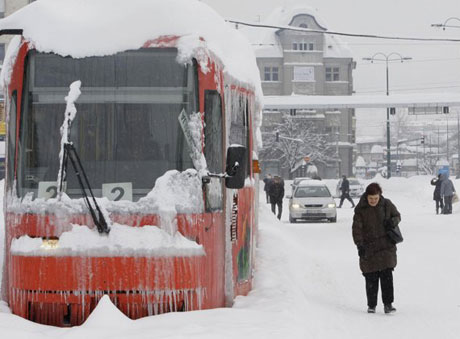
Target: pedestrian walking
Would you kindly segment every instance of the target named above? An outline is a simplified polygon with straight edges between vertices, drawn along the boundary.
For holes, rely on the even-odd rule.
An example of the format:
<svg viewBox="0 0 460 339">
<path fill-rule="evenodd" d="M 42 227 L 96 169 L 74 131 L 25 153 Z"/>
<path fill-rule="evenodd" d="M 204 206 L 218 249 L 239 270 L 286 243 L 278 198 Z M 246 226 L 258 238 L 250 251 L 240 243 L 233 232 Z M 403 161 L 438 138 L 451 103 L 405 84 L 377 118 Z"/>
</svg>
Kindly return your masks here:
<svg viewBox="0 0 460 339">
<path fill-rule="evenodd" d="M 439 210 L 441 211 L 441 215 L 443 213 L 444 203 L 443 205 L 443 200 L 441 194 L 441 186 L 442 182 L 441 178 L 441 174 L 438 174 L 438 177 L 431 180 L 431 185 L 435 186 L 435 188 L 433 194 L 433 200 L 435 201 L 436 207 L 436 214 L 439 214 Z"/>
<path fill-rule="evenodd" d="M 344 200 L 346 199 L 351 202 L 353 209 L 355 206 L 355 205 L 352 199 L 349 194 L 350 190 L 349 182 L 346 176 L 347 175 L 343 175 L 342 179 L 341 188 L 340 186 L 341 194 L 340 203 L 338 207 L 339 208 L 341 208 Z"/>
<path fill-rule="evenodd" d="M 397 310 L 393 307 L 394 298 L 393 271 L 397 263 L 396 246 L 387 235 L 387 229 L 398 225 L 401 219 L 400 213 L 392 202 L 382 196 L 382 190 L 379 184 L 375 183 L 371 183 L 366 189 L 355 209 L 352 228 L 353 239 L 358 249 L 359 260 L 360 268 L 365 278 L 366 292 L 367 297 L 368 313 L 375 313 L 377 304 L 378 291 L 380 282 L 382 298 L 385 313 L 392 313 Z"/>
<path fill-rule="evenodd" d="M 456 192 L 452 181 L 448 178 L 446 174 L 441 174 L 441 187 L 440 192 L 441 196 L 444 200 L 444 205 L 443 214 L 452 214 L 452 199 L 455 192 Z"/>
<path fill-rule="evenodd" d="M 264 185 L 264 190 L 266 194 L 266 203 L 270 203 L 270 199 L 269 195 L 268 190 L 270 184 L 273 179 L 270 173 L 263 179 Z"/>
<path fill-rule="evenodd" d="M 281 219 L 282 211 L 282 205 L 284 194 L 284 182 L 279 176 L 275 176 L 271 182 L 268 188 L 269 193 L 272 212 L 276 215 L 276 205 L 278 208 L 278 213 L 277 215 L 278 219 Z"/>
</svg>

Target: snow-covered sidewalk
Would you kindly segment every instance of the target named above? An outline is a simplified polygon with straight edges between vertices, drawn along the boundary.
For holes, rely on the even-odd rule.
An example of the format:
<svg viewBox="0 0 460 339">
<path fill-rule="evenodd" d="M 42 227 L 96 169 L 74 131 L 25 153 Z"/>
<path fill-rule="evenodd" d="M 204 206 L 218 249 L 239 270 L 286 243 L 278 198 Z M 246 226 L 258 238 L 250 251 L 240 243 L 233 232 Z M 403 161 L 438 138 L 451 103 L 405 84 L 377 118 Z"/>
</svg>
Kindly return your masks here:
<svg viewBox="0 0 460 339">
<path fill-rule="evenodd" d="M 339 211 L 337 223 L 309 223 L 289 224 L 287 199 L 281 223 L 271 214 L 268 204 L 261 203 L 259 241 L 257 253 L 257 267 L 253 291 L 246 297 L 238 297 L 233 308 L 180 313 L 172 313 L 131 321 L 125 317 L 109 302 L 101 303 L 84 325 L 68 329 L 59 329 L 35 324 L 10 314 L 0 312 L 0 332 L 2 338 L 189 338 L 353 338 L 458 338 L 460 331 L 460 295 L 457 290 L 460 285 L 460 205 L 455 203 L 453 215 L 436 215 L 432 195 L 433 187 L 429 184 L 430 177 L 380 179 L 385 195 L 395 203 L 402 215 L 402 230 L 406 240 L 398 248 L 398 265 L 394 273 L 396 315 L 383 315 L 382 305 L 378 306 L 376 314 L 367 314 L 364 280 L 359 270 L 357 252 L 351 237 L 351 223 L 353 211 L 347 201 Z M 334 188 L 337 180 L 327 181 L 329 187 Z M 460 190 L 460 179 L 453 182 Z"/>
</svg>

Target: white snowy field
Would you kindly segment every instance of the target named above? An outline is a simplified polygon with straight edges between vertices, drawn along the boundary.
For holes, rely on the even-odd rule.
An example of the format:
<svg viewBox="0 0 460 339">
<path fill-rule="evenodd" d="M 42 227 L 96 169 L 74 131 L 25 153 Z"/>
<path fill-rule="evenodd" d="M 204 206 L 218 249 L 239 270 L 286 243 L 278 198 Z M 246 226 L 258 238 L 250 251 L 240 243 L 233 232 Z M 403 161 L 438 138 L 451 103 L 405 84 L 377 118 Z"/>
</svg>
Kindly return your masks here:
<svg viewBox="0 0 460 339">
<path fill-rule="evenodd" d="M 376 180 L 382 184 L 384 195 L 395 203 L 402 215 L 402 230 L 406 240 L 398 246 L 398 265 L 394 273 L 396 314 L 384 315 L 381 303 L 376 314 L 367 314 L 364 280 L 359 269 L 357 252 L 351 237 L 352 210 L 348 201 L 338 210 L 338 223 L 308 223 L 288 224 L 287 199 L 281 223 L 274 217 L 265 201 L 265 197 L 261 196 L 257 262 L 253 291 L 246 297 L 238 297 L 233 308 L 167 314 L 131 321 L 122 314 L 107 300 L 103 299 L 86 323 L 79 327 L 63 329 L 38 325 L 8 313 L 6 307 L 0 305 L 0 338 L 190 338 L 368 338 L 458 338 L 460 334 L 460 204 L 455 204 L 453 215 L 436 215 L 432 198 L 433 187 L 429 183 L 430 177 L 421 176 L 408 179 L 398 178 Z M 336 180 L 326 181 L 330 187 L 335 188 Z M 0 240 L 3 240 L 3 225 L 1 225 Z M 453 182 L 460 189 L 460 179 Z M 286 193 L 290 192 L 288 180 Z M 3 254 L 3 241 L 0 246 Z"/>
</svg>

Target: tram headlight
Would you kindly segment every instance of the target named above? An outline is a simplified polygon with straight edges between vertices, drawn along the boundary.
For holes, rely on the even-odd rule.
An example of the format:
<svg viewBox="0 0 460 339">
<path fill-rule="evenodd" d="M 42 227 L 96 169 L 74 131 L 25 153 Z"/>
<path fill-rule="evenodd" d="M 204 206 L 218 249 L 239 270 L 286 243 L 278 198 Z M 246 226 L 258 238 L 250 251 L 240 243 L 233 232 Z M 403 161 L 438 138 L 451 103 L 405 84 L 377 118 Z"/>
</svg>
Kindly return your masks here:
<svg viewBox="0 0 460 339">
<path fill-rule="evenodd" d="M 336 206 L 336 204 L 334 203 L 330 203 L 326 206 L 329 208 L 335 208 Z"/>
<path fill-rule="evenodd" d="M 296 203 L 293 203 L 292 206 L 293 209 L 297 209 L 300 208 L 300 204 Z"/>
<path fill-rule="evenodd" d="M 41 248 L 46 249 L 44 250 L 49 250 L 58 248 L 58 244 L 59 240 L 58 238 L 42 238 L 42 243 Z"/>
</svg>

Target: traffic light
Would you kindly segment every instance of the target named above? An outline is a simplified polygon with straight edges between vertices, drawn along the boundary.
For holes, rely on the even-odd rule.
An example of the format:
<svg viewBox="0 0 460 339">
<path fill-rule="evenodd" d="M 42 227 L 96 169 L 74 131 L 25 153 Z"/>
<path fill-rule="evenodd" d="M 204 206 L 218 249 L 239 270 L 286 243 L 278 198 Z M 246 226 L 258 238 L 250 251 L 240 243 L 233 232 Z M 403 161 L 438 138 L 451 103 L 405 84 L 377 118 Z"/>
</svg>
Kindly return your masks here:
<svg viewBox="0 0 460 339">
<path fill-rule="evenodd" d="M 443 106 L 442 109 L 443 114 L 448 114 L 449 112 L 449 106 Z"/>
<path fill-rule="evenodd" d="M 396 165 L 396 172 L 400 172 L 401 168 L 401 163 L 398 162 Z"/>
<path fill-rule="evenodd" d="M 422 136 L 421 139 L 421 144 L 423 145 L 425 142 L 425 136 Z"/>
<path fill-rule="evenodd" d="M 396 110 L 395 107 L 390 107 L 389 111 L 390 115 L 395 115 L 396 114 Z"/>
<path fill-rule="evenodd" d="M 276 132 L 275 137 L 275 141 L 278 142 L 279 142 L 279 132 Z"/>
</svg>

